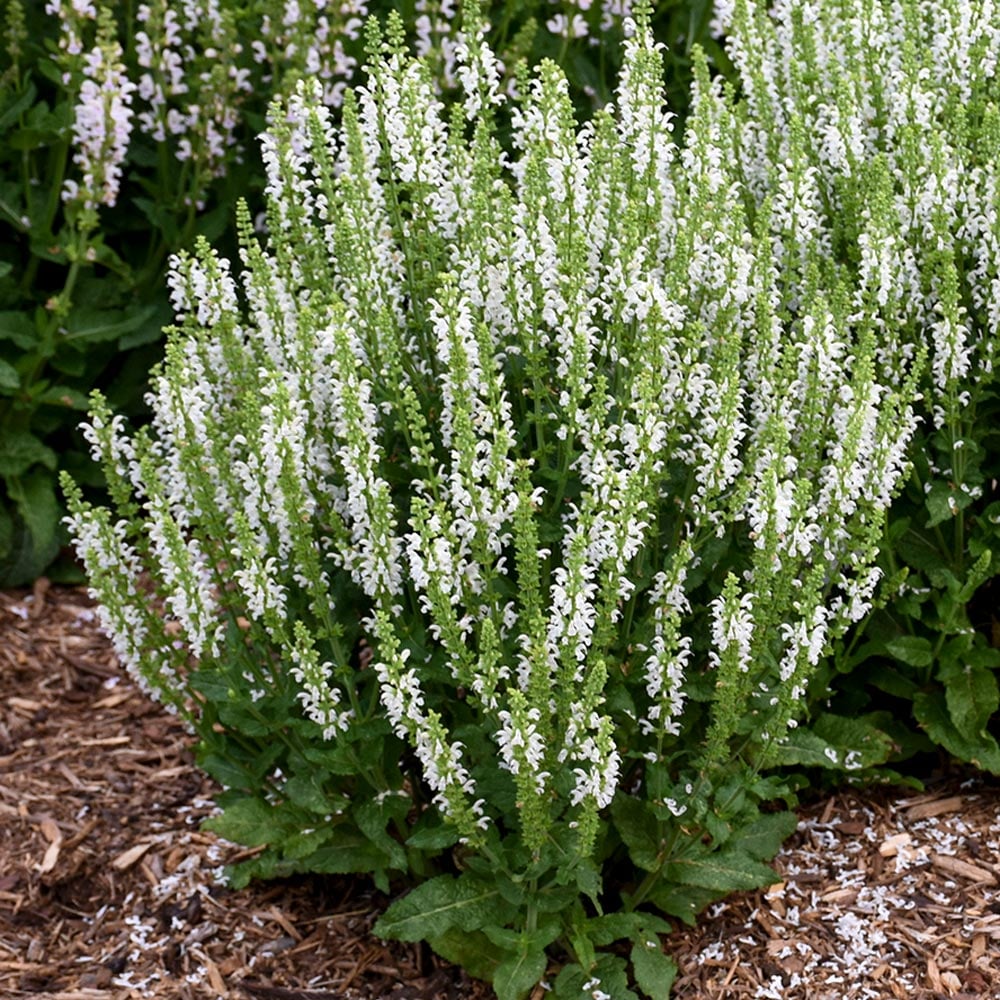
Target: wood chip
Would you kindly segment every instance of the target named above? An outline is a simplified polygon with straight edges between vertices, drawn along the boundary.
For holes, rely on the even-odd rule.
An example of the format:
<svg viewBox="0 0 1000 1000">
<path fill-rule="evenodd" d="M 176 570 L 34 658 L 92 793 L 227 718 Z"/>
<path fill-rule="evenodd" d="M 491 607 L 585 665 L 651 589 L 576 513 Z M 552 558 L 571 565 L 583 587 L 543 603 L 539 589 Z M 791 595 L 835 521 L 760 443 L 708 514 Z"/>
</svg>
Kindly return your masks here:
<svg viewBox="0 0 1000 1000">
<path fill-rule="evenodd" d="M 7 705 L 16 711 L 33 714 L 41 710 L 43 706 L 40 702 L 20 697 L 14 696 L 6 699 Z"/>
<path fill-rule="evenodd" d="M 112 860 L 111 865 L 117 870 L 122 871 L 126 870 L 135 864 L 148 851 L 154 846 L 152 842 L 146 842 L 135 845 L 123 852 Z"/>
<path fill-rule="evenodd" d="M 954 972 L 948 971 L 941 973 L 940 979 L 945 992 L 950 996 L 954 996 L 962 990 L 962 982 Z"/>
<path fill-rule="evenodd" d="M 46 874 L 52 871 L 55 867 L 59 858 L 61 847 L 61 839 L 49 844 L 42 861 L 37 867 L 37 871 L 41 874 Z"/>
<path fill-rule="evenodd" d="M 906 810 L 905 816 L 908 821 L 912 821 L 934 817 L 962 809 L 966 803 L 966 799 L 960 795 L 952 797 L 932 800 L 912 806 Z"/>
<path fill-rule="evenodd" d="M 970 953 L 970 960 L 974 963 L 984 956 L 986 952 L 986 940 L 985 935 L 981 933 L 976 933 L 973 938 Z"/>
<path fill-rule="evenodd" d="M 224 997 L 228 995 L 228 989 L 224 980 L 216 964 L 206 955 L 199 953 L 199 958 L 207 972 L 210 985 L 217 994 Z"/>
<path fill-rule="evenodd" d="M 131 698 L 133 693 L 131 690 L 127 689 L 122 691 L 116 692 L 94 703 L 94 708 L 104 709 L 116 707 Z"/>
<path fill-rule="evenodd" d="M 57 823 L 49 816 L 43 816 L 40 821 L 39 825 L 42 833 L 50 844 L 60 843 L 63 839 L 61 831 Z"/>
<path fill-rule="evenodd" d="M 269 918 L 279 924 L 285 932 L 297 942 L 302 940 L 302 934 L 295 928 L 286 915 L 281 912 L 277 907 L 272 906 L 266 913 Z"/>
<path fill-rule="evenodd" d="M 950 875 L 978 883 L 998 884 L 997 877 L 990 871 L 953 857 L 945 855 L 931 854 L 931 863 L 938 870 Z"/>
<path fill-rule="evenodd" d="M 908 832 L 903 832 L 892 836 L 883 841 L 878 850 L 880 855 L 885 858 L 889 858 L 897 856 L 901 847 L 907 846 L 912 842 L 912 837 Z"/>
<path fill-rule="evenodd" d="M 78 746 L 87 747 L 121 746 L 131 743 L 131 738 L 128 736 L 119 736 L 106 738 L 81 740 Z"/>
<path fill-rule="evenodd" d="M 927 971 L 927 979 L 930 986 L 935 992 L 943 992 L 943 986 L 938 966 L 933 957 L 927 959 L 926 967 Z"/>
</svg>

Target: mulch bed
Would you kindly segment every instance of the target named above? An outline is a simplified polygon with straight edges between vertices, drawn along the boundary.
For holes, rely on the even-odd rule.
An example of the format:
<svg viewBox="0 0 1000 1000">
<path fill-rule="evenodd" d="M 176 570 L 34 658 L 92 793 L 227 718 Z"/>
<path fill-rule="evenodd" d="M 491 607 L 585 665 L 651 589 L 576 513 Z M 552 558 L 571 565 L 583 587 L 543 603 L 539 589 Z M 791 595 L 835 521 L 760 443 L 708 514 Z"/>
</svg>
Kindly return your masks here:
<svg viewBox="0 0 1000 1000">
<path fill-rule="evenodd" d="M 198 1000 L 209 997 L 264 1000 L 488 1000 L 492 991 L 436 959 L 424 946 L 379 942 L 370 929 L 389 900 L 360 879 L 321 877 L 228 889 L 222 879 L 223 866 L 239 858 L 241 849 L 199 829 L 212 811 L 213 783 L 194 768 L 184 727 L 143 696 L 120 670 L 82 589 L 50 588 L 42 580 L 33 590 L 0 593 L 0 998 L 68 1000 Z M 958 1000 L 1000 998 L 1000 786 L 994 779 L 953 777 L 929 785 L 926 793 L 845 792 L 802 811 L 799 831 L 776 861 L 782 881 L 766 891 L 742 894 L 712 907 L 695 929 L 681 929 L 663 942 L 682 967 L 675 994 L 679 1000 L 752 997 L 827 1000 L 954 997 Z"/>
</svg>

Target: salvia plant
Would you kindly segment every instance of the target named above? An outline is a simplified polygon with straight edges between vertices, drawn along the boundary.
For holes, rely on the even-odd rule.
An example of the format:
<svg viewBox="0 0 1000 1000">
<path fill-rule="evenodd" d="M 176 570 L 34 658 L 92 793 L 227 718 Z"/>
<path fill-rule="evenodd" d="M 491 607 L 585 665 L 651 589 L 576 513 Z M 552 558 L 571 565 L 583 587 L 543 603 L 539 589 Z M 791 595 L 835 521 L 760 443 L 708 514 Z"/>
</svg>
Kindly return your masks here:
<svg viewBox="0 0 1000 1000">
<path fill-rule="evenodd" d="M 91 388 L 99 385 L 121 410 L 140 413 L 146 372 L 162 354 L 160 333 L 171 312 L 163 292 L 167 257 L 202 235 L 213 241 L 225 236 L 239 194 L 260 210 L 263 174 L 253 137 L 263 128 L 270 97 L 293 92 L 298 79 L 318 80 L 323 102 L 336 110 L 363 57 L 362 18 L 396 5 L 366 0 L 157 0 L 125 4 L 102 0 L 0 1 L 0 585 L 23 584 L 45 571 L 61 546 L 55 472 L 68 468 L 81 480 L 91 474 L 75 429 Z M 629 0 L 584 3 L 529 1 L 493 4 L 489 12 L 502 88 L 513 88 L 515 66 L 526 57 L 559 54 L 572 69 L 573 95 L 582 109 L 606 100 Z M 462 31 L 451 0 L 421 0 L 403 5 L 406 22 L 446 98 L 456 94 Z M 666 38 L 679 39 L 669 63 L 674 100 L 686 93 L 691 42 L 707 35 L 710 4 L 705 0 L 662 2 L 656 19 Z"/>
<path fill-rule="evenodd" d="M 768 860 L 794 826 L 792 766 L 862 773 L 892 756 L 892 739 L 870 721 L 810 711 L 810 682 L 825 679 L 825 655 L 869 610 L 883 573 L 875 561 L 890 504 L 906 478 L 921 379 L 965 377 L 943 360 L 953 270 L 944 254 L 910 272 L 883 263 L 899 179 L 887 157 L 856 143 L 887 125 L 841 91 L 840 156 L 869 181 L 869 198 L 835 210 L 828 201 L 863 189 L 828 184 L 803 121 L 764 110 L 781 77 L 749 75 L 738 100 L 700 64 L 683 135 L 663 105 L 663 57 L 644 8 L 635 12 L 614 103 L 578 125 L 564 72 L 547 61 L 509 97 L 473 6 L 455 59 L 461 98 L 446 108 L 425 62 L 406 53 L 401 19 L 368 28 L 368 83 L 346 92 L 338 124 L 313 82 L 273 106 L 261 146 L 267 170 L 266 238 L 241 207 L 239 272 L 203 240 L 169 265 L 175 323 L 150 393 L 151 423 L 131 433 L 98 394 L 85 433 L 109 481 L 110 506 L 91 507 L 67 477 L 71 529 L 117 652 L 134 677 L 197 732 L 200 764 L 224 785 L 216 831 L 262 850 L 232 874 L 235 881 L 300 872 L 369 872 L 381 889 L 412 886 L 378 921 L 380 935 L 427 942 L 514 1000 L 547 978 L 559 998 L 667 997 L 675 968 L 656 936 L 730 890 L 769 883 Z M 865 5 L 838 4 L 826 24 L 875 68 L 893 59 Z M 740 7 L 734 26 L 751 49 L 753 19 Z M 501 109 L 512 130 L 509 150 L 496 137 Z"/>
<path fill-rule="evenodd" d="M 880 610 L 847 635 L 830 664 L 835 706 L 851 715 L 864 712 L 897 742 L 903 757 L 937 744 L 953 756 L 999 773 L 1000 639 L 996 626 L 996 579 L 1000 571 L 1000 450 L 996 364 L 1000 326 L 1000 75 L 1000 12 L 994 3 L 780 4 L 771 18 L 742 0 L 718 12 L 723 26 L 731 27 L 729 51 L 741 79 L 743 127 L 763 139 L 735 150 L 756 205 L 778 196 L 792 164 L 800 161 L 815 183 L 815 239 L 856 269 L 860 282 L 880 304 L 879 351 L 927 352 L 913 471 L 905 495 L 893 506 L 878 563 L 886 574 Z M 826 687 L 818 682 L 812 694 L 822 698 Z"/>
</svg>

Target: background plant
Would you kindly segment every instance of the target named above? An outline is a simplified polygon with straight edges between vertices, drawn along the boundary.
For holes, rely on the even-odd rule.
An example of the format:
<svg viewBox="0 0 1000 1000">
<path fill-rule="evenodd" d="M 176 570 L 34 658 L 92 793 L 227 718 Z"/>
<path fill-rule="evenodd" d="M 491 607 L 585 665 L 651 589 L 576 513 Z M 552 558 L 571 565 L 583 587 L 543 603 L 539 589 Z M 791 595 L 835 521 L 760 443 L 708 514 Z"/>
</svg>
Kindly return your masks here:
<svg viewBox="0 0 1000 1000">
<path fill-rule="evenodd" d="M 871 563 L 915 423 L 909 403 L 922 359 L 878 336 L 890 314 L 820 238 L 820 184 L 803 155 L 789 160 L 786 182 L 759 208 L 731 151 L 755 137 L 702 63 L 683 140 L 664 106 L 662 57 L 644 12 L 627 52 L 615 108 L 578 127 L 563 71 L 546 61 L 509 110 L 514 156 L 503 156 L 495 130 L 502 77 L 471 13 L 470 43 L 456 53 L 462 98 L 448 111 L 425 64 L 405 54 L 401 19 L 391 17 L 387 41 L 370 28 L 370 82 L 345 98 L 341 128 L 310 85 L 274 108 L 262 144 L 267 173 L 267 241 L 256 240 L 247 208 L 240 209 L 242 298 L 228 262 L 205 243 L 171 261 L 170 288 L 177 321 L 152 389 L 152 425 L 131 434 L 98 395 L 86 434 L 107 475 L 113 506 L 91 508 L 67 479 L 73 533 L 122 661 L 198 732 L 201 764 L 226 785 L 217 831 L 265 849 L 235 879 L 303 871 L 369 871 L 384 890 L 398 874 L 417 886 L 382 917 L 380 934 L 430 943 L 512 998 L 525 996 L 557 960 L 557 996 L 667 996 L 673 969 L 655 934 L 723 893 L 769 882 L 768 859 L 796 820 L 760 806 L 793 795 L 779 765 L 809 763 L 856 771 L 885 761 L 892 749 L 878 729 L 831 715 L 805 730 L 806 691 L 827 646 L 865 613 L 879 575 Z"/>
<path fill-rule="evenodd" d="M 996 362 L 1000 324 L 1000 192 L 996 154 L 1000 146 L 1000 83 L 996 62 L 1000 23 L 993 3 L 777 4 L 771 17 L 742 1 L 719 13 L 741 83 L 743 127 L 766 140 L 738 148 L 747 184 L 759 205 L 787 185 L 787 161 L 800 157 L 815 177 L 819 194 L 816 238 L 856 270 L 867 297 L 881 304 L 880 350 L 927 351 L 920 429 L 912 445 L 913 473 L 905 494 L 892 508 L 878 561 L 885 577 L 880 611 L 867 618 L 838 645 L 827 680 L 812 691 L 819 707 L 830 694 L 837 712 L 867 716 L 896 741 L 900 759 L 937 745 L 958 758 L 1000 774 L 997 608 L 997 577 L 1000 572 L 1000 508 L 996 484 L 1000 471 Z M 864 27 L 860 36 L 841 29 L 845 18 Z"/>
<path fill-rule="evenodd" d="M 225 239 L 238 196 L 247 197 L 255 214 L 262 208 L 263 171 L 254 142 L 271 96 L 291 93 L 302 76 L 319 79 L 324 103 L 336 108 L 362 57 L 361 24 L 367 13 L 396 5 L 269 0 L 112 3 L 108 0 L 53 0 L 44 4 L 5 0 L 0 82 L 0 586 L 28 582 L 44 570 L 61 548 L 60 505 L 54 487 L 57 468 L 69 469 L 79 480 L 95 479 L 74 429 L 90 390 L 98 384 L 120 410 L 140 415 L 147 370 L 162 354 L 160 331 L 171 315 L 164 291 L 166 258 L 201 235 L 213 241 Z M 500 76 L 510 86 L 517 62 L 550 53 L 565 59 L 579 107 L 591 110 L 608 97 L 627 5 L 530 2 L 492 5 L 493 43 L 505 61 Z M 454 88 L 460 35 L 453 4 L 428 1 L 403 5 L 406 21 L 445 91 Z M 658 28 L 673 45 L 668 61 L 673 97 L 682 111 L 690 74 L 689 45 L 706 34 L 710 5 L 702 0 L 676 0 L 659 5 Z M 74 573 L 66 562 L 49 573 Z"/>
</svg>

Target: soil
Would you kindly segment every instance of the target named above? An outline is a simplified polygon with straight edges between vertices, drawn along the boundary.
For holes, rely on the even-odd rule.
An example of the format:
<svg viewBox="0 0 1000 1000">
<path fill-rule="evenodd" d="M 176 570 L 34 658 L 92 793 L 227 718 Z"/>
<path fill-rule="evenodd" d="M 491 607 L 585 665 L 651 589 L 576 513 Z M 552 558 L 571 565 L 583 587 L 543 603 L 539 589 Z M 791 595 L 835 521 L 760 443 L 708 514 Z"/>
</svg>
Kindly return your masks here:
<svg viewBox="0 0 1000 1000">
<path fill-rule="evenodd" d="M 199 827 L 213 811 L 214 784 L 194 767 L 184 727 L 133 687 L 98 628 L 90 599 L 79 589 L 49 587 L 44 579 L 32 591 L 0 592 L 0 998 L 68 1000 L 203 1000 L 489 1000 L 493 992 L 418 945 L 385 943 L 371 935 L 372 924 L 391 900 L 360 879 L 324 877 L 255 885 L 236 892 L 224 884 L 223 868 L 242 852 Z M 1000 783 L 987 777 L 952 776 L 928 783 L 924 792 L 876 790 L 842 792 L 800 811 L 800 828 L 775 862 L 779 881 L 767 891 L 739 894 L 709 909 L 695 928 L 680 928 L 662 941 L 681 966 L 674 995 L 679 1000 L 755 997 L 797 1000 L 868 1000 L 872 998 L 1000 998 Z M 547 995 L 540 985 L 531 1000 Z"/>
</svg>

